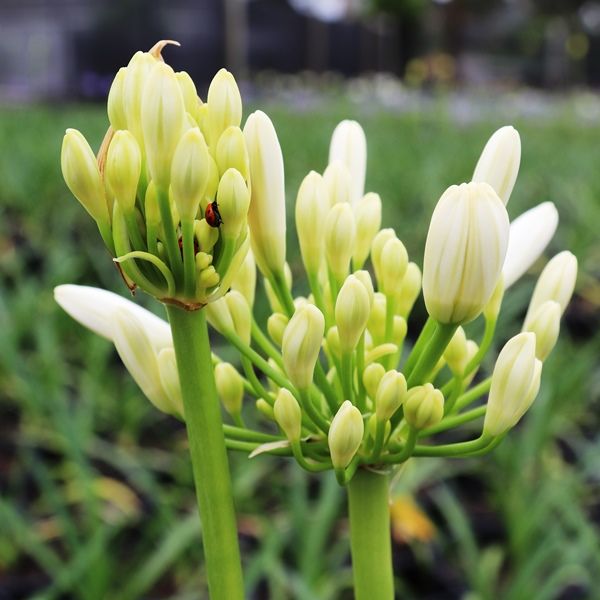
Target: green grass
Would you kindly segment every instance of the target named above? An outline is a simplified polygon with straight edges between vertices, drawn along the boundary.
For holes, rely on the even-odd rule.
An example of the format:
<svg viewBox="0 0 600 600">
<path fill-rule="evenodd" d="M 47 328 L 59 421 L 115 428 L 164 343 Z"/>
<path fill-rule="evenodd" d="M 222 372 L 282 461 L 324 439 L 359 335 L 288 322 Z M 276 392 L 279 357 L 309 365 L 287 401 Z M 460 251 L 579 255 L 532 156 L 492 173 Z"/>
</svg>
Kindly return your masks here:
<svg viewBox="0 0 600 600">
<path fill-rule="evenodd" d="M 129 378 L 109 344 L 81 328 L 57 308 L 52 299 L 52 286 L 67 282 L 95 285 L 126 293 L 90 219 L 67 191 L 60 177 L 60 145 L 65 127 L 78 127 L 97 147 L 107 124 L 101 108 L 68 106 L 0 111 L 0 465 L 0 592 L 12 598 L 197 598 L 196 587 L 204 581 L 191 475 L 182 425 L 154 411 Z M 434 541 L 395 547 L 396 566 L 402 598 L 443 597 L 537 599 L 593 597 L 600 568 L 599 510 L 600 428 L 598 302 L 600 195 L 597 154 L 600 126 L 578 123 L 567 114 L 551 120 L 515 122 L 523 141 L 522 169 L 508 209 L 512 218 L 540 201 L 553 200 L 562 218 L 549 254 L 568 247 L 579 257 L 581 271 L 578 296 L 566 316 L 560 343 L 545 366 L 542 392 L 528 417 L 490 458 L 458 461 L 415 460 L 396 491 L 411 491 L 438 526 Z M 380 193 L 384 202 L 384 225 L 394 227 L 419 264 L 431 209 L 446 186 L 468 179 L 488 135 L 505 122 L 478 122 L 463 126 L 452 121 L 445 110 L 401 115 L 334 104 L 309 112 L 291 113 L 285 106 L 269 106 L 284 151 L 287 183 L 289 257 L 299 292 L 304 289 L 293 227 L 293 203 L 300 180 L 311 169 L 324 170 L 330 134 L 340 118 L 357 117 L 365 127 L 369 148 L 367 188 Z M 265 456 L 249 461 L 242 455 L 231 455 L 248 589 L 254 598 L 350 598 L 350 575 L 343 493 L 331 477 L 308 478 L 293 464 Z M 516 331 L 534 281 L 530 276 L 511 290 L 501 322 L 499 341 Z M 417 306 L 416 319 L 423 319 L 423 307 Z M 233 357 L 230 350 L 220 346 L 219 353 Z"/>
</svg>

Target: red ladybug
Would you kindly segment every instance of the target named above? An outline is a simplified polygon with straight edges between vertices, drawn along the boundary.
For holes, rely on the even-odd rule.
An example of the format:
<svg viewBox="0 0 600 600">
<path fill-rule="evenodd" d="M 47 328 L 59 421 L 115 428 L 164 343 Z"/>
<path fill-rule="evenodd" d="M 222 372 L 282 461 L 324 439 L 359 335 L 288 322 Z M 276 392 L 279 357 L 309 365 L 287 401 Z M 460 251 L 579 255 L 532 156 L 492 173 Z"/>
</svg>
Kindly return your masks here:
<svg viewBox="0 0 600 600">
<path fill-rule="evenodd" d="M 205 212 L 205 218 L 208 224 L 212 227 L 217 228 L 223 223 L 222 218 L 218 209 L 218 205 L 216 200 L 207 205 Z"/>
</svg>

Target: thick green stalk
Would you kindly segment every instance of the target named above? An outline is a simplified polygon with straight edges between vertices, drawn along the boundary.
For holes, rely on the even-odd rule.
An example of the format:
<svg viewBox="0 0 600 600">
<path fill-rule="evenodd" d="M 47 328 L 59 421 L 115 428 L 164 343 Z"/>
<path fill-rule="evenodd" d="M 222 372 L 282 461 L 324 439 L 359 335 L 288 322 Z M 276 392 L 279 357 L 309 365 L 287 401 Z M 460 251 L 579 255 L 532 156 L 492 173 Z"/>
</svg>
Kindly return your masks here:
<svg viewBox="0 0 600 600">
<path fill-rule="evenodd" d="M 407 377 L 407 384 L 409 388 L 424 383 L 426 379 L 435 366 L 454 334 L 458 325 L 437 323 L 437 326 L 427 345 L 421 353 L 413 369 Z"/>
<path fill-rule="evenodd" d="M 203 534 L 203 542 L 210 595 L 212 600 L 243 600 L 244 593 L 236 522 L 220 407 L 215 386 L 207 326 L 203 310 L 189 312 L 174 306 L 166 306 L 172 331 L 184 405 L 189 444 Z"/>
<path fill-rule="evenodd" d="M 387 474 L 377 473 L 364 469 L 359 469 L 348 484 L 348 492 L 351 544 L 355 600 L 393 600 L 394 594 L 393 573 L 391 555 L 389 492 L 389 478 Z"/>
</svg>

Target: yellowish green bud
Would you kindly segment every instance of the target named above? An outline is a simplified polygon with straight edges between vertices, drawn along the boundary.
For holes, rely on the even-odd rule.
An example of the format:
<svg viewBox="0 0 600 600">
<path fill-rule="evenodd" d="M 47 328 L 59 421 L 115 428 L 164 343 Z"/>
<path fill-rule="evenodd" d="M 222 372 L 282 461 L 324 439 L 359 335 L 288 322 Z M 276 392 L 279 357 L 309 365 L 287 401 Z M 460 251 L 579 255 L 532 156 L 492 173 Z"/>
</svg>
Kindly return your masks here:
<svg viewBox="0 0 600 600">
<path fill-rule="evenodd" d="M 272 421 L 276 420 L 275 419 L 273 407 L 266 401 L 262 398 L 257 399 L 255 404 L 257 409 L 263 416 Z"/>
<path fill-rule="evenodd" d="M 349 275 L 342 286 L 337 298 L 335 308 L 335 320 L 339 334 L 340 346 L 342 353 L 350 353 L 355 349 L 361 336 L 365 330 L 370 313 L 370 298 L 364 284 L 354 275 Z"/>
<path fill-rule="evenodd" d="M 351 178 L 351 191 L 350 202 L 355 203 L 363 196 L 365 183 L 367 156 L 367 149 L 366 138 L 363 130 L 358 122 L 350 120 L 344 120 L 338 124 L 333 133 L 330 144 L 329 153 L 329 164 L 340 161 L 345 165 Z"/>
<path fill-rule="evenodd" d="M 372 243 L 381 226 L 382 212 L 382 205 L 380 195 L 371 192 L 359 199 L 354 206 L 354 212 L 356 224 L 356 239 L 353 257 L 354 264 L 362 266 L 368 257 Z"/>
<path fill-rule="evenodd" d="M 332 462 L 334 469 L 345 469 L 355 456 L 361 444 L 364 433 L 364 424 L 362 416 L 359 410 L 347 399 L 342 404 L 331 423 L 328 434 L 328 443 Z"/>
<path fill-rule="evenodd" d="M 184 408 L 179 377 L 176 360 L 175 352 L 173 348 L 169 347 L 160 350 L 157 355 L 157 362 L 160 381 L 163 389 L 170 403 L 171 407 L 170 413 L 184 418 Z"/>
<path fill-rule="evenodd" d="M 439 201 L 433 213 L 426 242 L 423 272 L 423 293 L 428 313 L 440 323 L 457 324 L 466 323 L 476 318 L 483 310 L 492 295 L 501 273 L 508 241 L 509 222 L 505 207 L 492 188 L 487 183 L 469 183 L 448 188 Z"/>
<path fill-rule="evenodd" d="M 379 285 L 379 289 L 387 295 L 393 295 L 404 276 L 408 265 L 408 255 L 405 246 L 399 239 L 394 237 L 388 240 L 385 244 L 381 252 L 380 259 L 380 266 L 379 270 L 381 279 L 378 280 Z"/>
<path fill-rule="evenodd" d="M 127 67 L 123 85 L 123 104 L 127 123 L 127 127 L 134 135 L 141 147 L 143 143 L 142 106 L 143 98 L 146 93 L 146 87 L 151 70 L 157 62 L 155 58 L 149 53 L 138 51 L 132 57 Z"/>
<path fill-rule="evenodd" d="M 280 347 L 282 343 L 284 332 L 289 320 L 283 313 L 274 313 L 267 319 L 267 330 L 273 342 Z"/>
<path fill-rule="evenodd" d="M 211 264 L 213 259 L 212 255 L 204 252 L 198 252 L 195 257 L 195 260 L 197 269 L 201 271 L 207 269 Z"/>
<path fill-rule="evenodd" d="M 286 220 L 283 158 L 277 135 L 269 117 L 261 111 L 256 111 L 248 117 L 244 130 L 250 164 L 251 188 L 251 201 L 248 217 L 251 235 L 252 250 L 257 264 L 263 275 L 267 276 L 283 272 L 286 253 Z"/>
<path fill-rule="evenodd" d="M 385 373 L 381 379 L 377 389 L 375 400 L 376 416 L 379 421 L 386 421 L 390 419 L 400 407 L 407 392 L 407 385 L 404 375 L 394 370 L 392 370 Z"/>
<path fill-rule="evenodd" d="M 225 173 L 228 169 L 233 168 L 240 172 L 246 182 L 249 181 L 249 160 L 244 135 L 241 129 L 236 126 L 230 126 L 221 135 L 218 141 L 216 149 L 216 163 L 220 174 Z"/>
<path fill-rule="evenodd" d="M 385 373 L 385 369 L 381 363 L 372 363 L 366 367 L 363 373 L 362 380 L 366 391 L 369 397 L 375 400 L 379 385 Z"/>
<path fill-rule="evenodd" d="M 386 308 L 387 301 L 385 295 L 380 292 L 375 292 L 373 303 L 367 325 L 368 329 L 373 337 L 375 343 L 378 343 L 384 340 L 385 336 Z"/>
<path fill-rule="evenodd" d="M 205 308 L 207 320 L 214 329 L 223 335 L 235 330 L 234 324 L 228 303 L 226 297 L 222 297 L 215 301 L 208 303 Z"/>
<path fill-rule="evenodd" d="M 124 213 L 127 214 L 134 210 L 138 184 L 141 171 L 141 154 L 139 146 L 133 134 L 126 130 L 115 132 L 108 150 L 104 173 L 112 192 L 119 203 Z"/>
<path fill-rule="evenodd" d="M 330 209 L 325 222 L 325 247 L 328 264 L 336 280 L 341 283 L 345 278 L 348 272 L 351 258 L 354 248 L 355 235 L 356 229 L 352 209 L 348 203 L 336 204 Z"/>
<path fill-rule="evenodd" d="M 235 417 L 240 415 L 242 407 L 244 392 L 244 386 L 243 379 L 236 369 L 229 363 L 223 362 L 216 365 L 214 371 L 215 381 L 218 395 L 224 408 L 229 415 Z"/>
<path fill-rule="evenodd" d="M 199 296 L 203 296 L 206 289 L 216 286 L 220 280 L 220 275 L 216 271 L 215 267 L 213 265 L 203 268 L 198 268 L 198 262 L 203 262 L 199 260 L 196 264 L 198 269 L 196 282 L 197 294 Z"/>
<path fill-rule="evenodd" d="M 392 334 L 392 339 L 393 343 L 399 346 L 403 343 L 407 333 L 407 323 L 405 318 L 401 316 L 396 315 L 393 317 Z"/>
<path fill-rule="evenodd" d="M 324 318 L 319 309 L 312 305 L 306 304 L 294 313 L 285 330 L 282 342 L 282 357 L 286 373 L 293 385 L 302 390 L 308 389 L 312 382 L 315 365 L 318 358 L 324 331 Z"/>
<path fill-rule="evenodd" d="M 354 271 L 354 276 L 361 281 L 367 291 L 369 298 L 369 304 L 371 308 L 374 301 L 374 289 L 370 273 L 365 270 Z"/>
<path fill-rule="evenodd" d="M 384 246 L 391 239 L 395 239 L 396 237 L 394 230 L 390 228 L 386 228 L 379 231 L 374 238 L 371 247 L 371 259 L 375 272 L 377 282 L 381 282 L 382 278 L 382 268 L 381 257 Z"/>
<path fill-rule="evenodd" d="M 504 275 L 501 275 L 495 288 L 483 311 L 484 316 L 486 320 L 495 321 L 497 318 L 501 307 L 505 289 L 504 282 Z"/>
<path fill-rule="evenodd" d="M 303 262 L 307 272 L 311 274 L 318 273 L 323 260 L 324 244 L 324 235 L 325 221 L 323 217 L 328 207 L 327 189 L 322 177 L 312 170 L 304 179 L 298 191 L 295 209 L 295 216 L 298 238 Z"/>
<path fill-rule="evenodd" d="M 538 308 L 529 321 L 527 330 L 535 334 L 536 338 L 536 358 L 543 362 L 547 358 L 553 349 L 557 341 L 560 329 L 561 307 L 559 303 L 549 299 Z"/>
<path fill-rule="evenodd" d="M 326 347 L 329 352 L 334 356 L 338 358 L 341 356 L 341 349 L 339 332 L 337 326 L 333 326 L 328 329 L 326 336 Z"/>
<path fill-rule="evenodd" d="M 520 165 L 521 151 L 521 145 L 519 133 L 511 126 L 506 126 L 497 130 L 489 139 L 477 163 L 472 181 L 488 183 L 495 191 L 504 204 L 507 204 L 514 186 Z"/>
<path fill-rule="evenodd" d="M 104 189 L 95 155 L 83 135 L 75 129 L 67 129 L 63 141 L 61 153 L 61 167 L 64 180 L 72 193 L 96 222 L 109 223 L 108 207 Z"/>
<path fill-rule="evenodd" d="M 276 398 L 273 409 L 275 420 L 290 442 L 299 442 L 301 435 L 301 422 L 302 416 L 301 409 L 297 401 L 288 389 L 281 388 Z"/>
<path fill-rule="evenodd" d="M 434 426 L 440 422 L 443 417 L 444 411 L 444 398 L 441 391 L 434 388 L 432 384 L 429 383 L 412 388 L 407 392 L 404 402 L 404 417 L 408 424 L 416 430 L 420 430 Z"/>
<path fill-rule="evenodd" d="M 209 135 L 209 143 L 214 149 L 221 135 L 228 127 L 232 126 L 239 127 L 241 122 L 242 112 L 242 102 L 238 86 L 233 75 L 225 69 L 220 69 L 214 77 L 209 87 L 207 98 L 208 111 L 206 117 L 206 125 Z"/>
<path fill-rule="evenodd" d="M 184 71 L 175 73 L 180 89 L 186 112 L 191 116 L 194 121 L 194 125 L 198 125 L 196 120 L 200 103 L 195 84 L 189 74 Z"/>
<path fill-rule="evenodd" d="M 210 252 L 218 240 L 219 234 L 218 229 L 210 226 L 204 218 L 200 220 L 196 220 L 194 225 L 195 231 L 195 235 L 198 240 L 200 249 L 205 252 Z"/>
<path fill-rule="evenodd" d="M 340 161 L 335 161 L 330 163 L 324 172 L 323 177 L 329 201 L 329 207 L 339 203 L 350 203 L 352 196 L 352 182 L 347 167 Z"/>
<path fill-rule="evenodd" d="M 236 290 L 232 290 L 224 296 L 226 298 L 228 307 L 232 318 L 235 331 L 245 344 L 250 345 L 251 333 L 251 326 L 252 318 L 250 308 L 244 296 Z"/>
<path fill-rule="evenodd" d="M 250 307 L 254 304 L 256 284 L 256 266 L 252 252 L 248 251 L 235 277 L 232 282 L 231 288 L 238 291 L 244 295 Z"/>
<path fill-rule="evenodd" d="M 421 272 L 418 266 L 413 262 L 409 262 L 398 293 L 396 297 L 396 311 L 405 318 L 408 317 L 421 290 Z"/>
<path fill-rule="evenodd" d="M 244 229 L 246 225 L 248 212 L 250 201 L 250 193 L 242 174 L 234 168 L 230 168 L 223 175 L 220 181 L 218 189 L 218 204 L 221 217 L 223 222 L 220 228 L 224 238 L 237 239 Z"/>
<path fill-rule="evenodd" d="M 542 364 L 535 356 L 536 344 L 535 334 L 528 332 L 523 332 L 513 337 L 505 344 L 498 357 L 494 368 L 483 429 L 484 433 L 494 436 L 498 436 L 513 428 L 532 404 L 539 390 Z"/>
<path fill-rule="evenodd" d="M 197 214 L 201 201 L 204 196 L 209 177 L 209 158 L 208 149 L 203 136 L 198 127 L 193 127 L 184 133 L 176 147 L 173 158 L 171 169 L 171 192 L 179 214 L 184 221 L 194 219 Z"/>
<path fill-rule="evenodd" d="M 117 73 L 111 85 L 108 96 L 107 105 L 107 110 L 110 123 L 112 127 L 115 131 L 127 129 L 127 121 L 125 112 L 124 97 L 124 85 L 127 69 L 123 66 Z"/>
<path fill-rule="evenodd" d="M 462 374 L 466 365 L 465 361 L 468 352 L 467 347 L 467 339 L 463 327 L 458 327 L 450 342 L 444 351 L 443 356 L 451 371 L 455 374 Z"/>
<path fill-rule="evenodd" d="M 473 340 L 467 340 L 467 353 L 464 364 L 465 368 L 469 363 L 475 356 L 479 350 L 478 344 Z M 469 386 L 477 373 L 479 367 L 477 367 L 472 370 L 472 372 L 463 379 L 463 385 L 465 390 Z"/>
</svg>

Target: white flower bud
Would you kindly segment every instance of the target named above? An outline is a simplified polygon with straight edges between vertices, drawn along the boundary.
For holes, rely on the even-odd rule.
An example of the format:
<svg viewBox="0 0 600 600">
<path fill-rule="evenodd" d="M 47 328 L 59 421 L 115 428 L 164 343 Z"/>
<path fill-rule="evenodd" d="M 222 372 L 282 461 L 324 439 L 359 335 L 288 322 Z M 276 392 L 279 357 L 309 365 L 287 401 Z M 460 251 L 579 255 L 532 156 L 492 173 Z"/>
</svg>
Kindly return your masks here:
<svg viewBox="0 0 600 600">
<path fill-rule="evenodd" d="M 407 385 L 404 375 L 392 369 L 384 374 L 378 386 L 375 400 L 376 414 L 378 421 L 388 421 L 400 407 L 407 391 Z"/>
<path fill-rule="evenodd" d="M 426 429 L 439 423 L 443 417 L 444 409 L 444 398 L 441 391 L 434 388 L 432 384 L 428 383 L 424 385 L 414 387 L 407 391 L 404 402 L 404 418 L 410 426 L 418 430 Z"/>
<path fill-rule="evenodd" d="M 328 212 L 325 224 L 325 247 L 328 264 L 334 276 L 338 282 L 343 281 L 348 272 L 351 258 L 354 249 L 355 233 L 355 228 L 354 217 L 350 205 L 346 203 L 334 205 Z"/>
<path fill-rule="evenodd" d="M 536 338 L 536 358 L 543 361 L 549 356 L 557 341 L 560 329 L 561 307 L 559 303 L 553 300 L 549 300 L 540 305 L 529 321 L 527 330 L 535 334 Z"/>
<path fill-rule="evenodd" d="M 380 195 L 371 192 L 359 199 L 354 206 L 354 211 L 356 226 L 356 240 L 353 255 L 353 260 L 355 265 L 362 266 L 368 257 L 373 240 L 380 228 L 382 216 L 382 205 Z"/>
<path fill-rule="evenodd" d="M 115 133 L 112 139 L 108 150 L 104 173 L 112 192 L 126 215 L 134 210 L 138 184 L 141 171 L 141 152 L 135 137 L 126 129 Z"/>
<path fill-rule="evenodd" d="M 394 237 L 388 240 L 383 247 L 380 257 L 380 280 L 378 280 L 380 290 L 387 295 L 393 295 L 405 275 L 408 263 L 408 255 L 405 246 L 399 239 Z"/>
<path fill-rule="evenodd" d="M 288 389 L 281 388 L 278 393 L 273 408 L 274 416 L 277 423 L 284 433 L 290 442 L 296 442 L 300 440 L 301 434 L 301 426 L 302 414 L 301 409 L 297 401 Z"/>
<path fill-rule="evenodd" d="M 334 161 L 328 165 L 323 174 L 323 179 L 325 186 L 330 207 L 338 203 L 348 203 L 351 201 L 352 187 L 351 177 L 345 165 L 340 161 Z"/>
<path fill-rule="evenodd" d="M 220 69 L 214 77 L 209 87 L 207 98 L 208 111 L 206 117 L 206 125 L 209 136 L 209 145 L 214 149 L 221 135 L 228 127 L 232 126 L 239 127 L 241 122 L 242 112 L 242 102 L 238 86 L 232 74 L 225 69 Z"/>
<path fill-rule="evenodd" d="M 221 232 L 225 238 L 237 239 L 245 229 L 250 201 L 250 193 L 242 174 L 234 168 L 230 168 L 223 175 L 220 181 L 218 189 L 218 203 L 220 214 L 222 218 Z"/>
<path fill-rule="evenodd" d="M 331 423 L 328 434 L 328 443 L 332 462 L 335 469 L 345 469 L 353 459 L 361 444 L 364 433 L 364 423 L 360 412 L 350 401 L 346 400 L 339 409 Z"/>
<path fill-rule="evenodd" d="M 234 367 L 229 363 L 223 362 L 216 365 L 214 371 L 217 392 L 223 406 L 228 414 L 235 417 L 241 413 L 244 393 L 244 383 L 242 377 Z"/>
<path fill-rule="evenodd" d="M 330 144 L 329 153 L 329 163 L 336 161 L 340 161 L 346 166 L 351 178 L 351 202 L 355 203 L 363 196 L 365 181 L 367 161 L 367 147 L 365 134 L 361 126 L 358 122 L 350 120 L 344 120 L 338 124 L 333 133 Z"/>
<path fill-rule="evenodd" d="M 379 384 L 385 373 L 385 368 L 379 363 L 371 363 L 364 369 L 362 380 L 363 380 L 363 384 L 368 395 L 371 399 L 375 400 Z"/>
<path fill-rule="evenodd" d="M 288 317 L 281 313 L 272 313 L 267 320 L 267 330 L 272 340 L 277 346 L 281 347 L 284 333 L 289 321 Z"/>
<path fill-rule="evenodd" d="M 339 335 L 341 352 L 346 353 L 351 353 L 356 347 L 358 342 L 366 327 L 370 312 L 370 299 L 367 290 L 362 282 L 354 275 L 349 275 L 342 286 L 338 295 L 335 306 L 335 320 Z"/>
<path fill-rule="evenodd" d="M 110 123 L 112 127 L 115 131 L 127 129 L 127 121 L 125 112 L 124 97 L 124 85 L 127 69 L 126 67 L 121 67 L 117 73 L 111 85 L 108 96 L 107 103 L 107 110 Z"/>
</svg>

